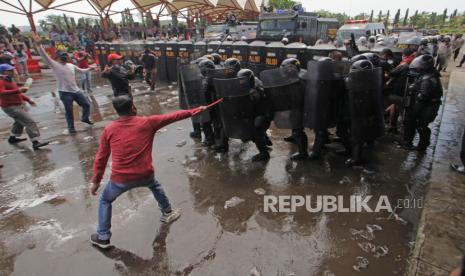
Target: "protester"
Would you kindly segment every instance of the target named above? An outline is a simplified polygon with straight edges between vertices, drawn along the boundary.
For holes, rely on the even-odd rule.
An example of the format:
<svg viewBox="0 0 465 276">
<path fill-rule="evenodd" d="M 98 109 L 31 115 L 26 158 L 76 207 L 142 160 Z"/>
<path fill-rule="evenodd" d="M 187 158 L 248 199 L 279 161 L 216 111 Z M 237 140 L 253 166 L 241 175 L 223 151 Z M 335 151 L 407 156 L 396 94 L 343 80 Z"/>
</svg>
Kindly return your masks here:
<svg viewBox="0 0 465 276">
<path fill-rule="evenodd" d="M 129 84 L 129 80 L 131 80 L 135 78 L 134 69 L 132 67 L 128 69 L 123 66 L 123 56 L 116 54 L 111 54 L 107 57 L 110 66 L 106 65 L 104 70 L 102 73 L 102 77 L 107 78 L 110 82 L 112 86 L 114 96 L 128 95 L 132 98 L 131 88 Z"/>
<path fill-rule="evenodd" d="M 144 76 L 145 80 L 150 86 L 151 91 L 155 91 L 155 86 L 157 75 L 156 60 L 157 60 L 156 56 L 152 53 L 148 47 L 146 47 L 143 54 L 140 58 L 141 63 L 142 61 L 144 72 Z"/>
<path fill-rule="evenodd" d="M 450 37 L 445 37 L 443 42 L 439 44 L 438 55 L 438 61 L 436 65 L 438 71 L 442 71 L 445 72 L 448 66 L 449 59 L 451 58 L 452 54 L 452 50 L 450 42 Z"/>
<path fill-rule="evenodd" d="M 454 62 L 455 62 L 459 54 L 462 47 L 464 46 L 465 40 L 463 39 L 461 34 L 460 34 L 455 37 L 451 44 L 453 53 L 453 58 Z"/>
<path fill-rule="evenodd" d="M 19 88 L 13 80 L 15 68 L 9 64 L 0 64 L 0 106 L 7 115 L 14 120 L 8 141 L 10 144 L 14 144 L 27 140 L 24 138 L 20 138 L 25 128 L 27 134 L 31 140 L 33 145 L 33 149 L 36 150 L 49 144 L 49 142 L 39 142 L 40 133 L 36 123 L 29 115 L 25 106 L 26 101 L 32 106 L 36 106 L 35 102 L 24 94 L 22 94 L 30 88 L 26 87 Z"/>
<path fill-rule="evenodd" d="M 17 59 L 18 71 L 19 74 L 22 75 L 28 76 L 29 75 L 28 71 L 27 62 L 28 58 L 27 54 L 24 49 L 24 44 L 18 44 L 16 48 L 16 52 L 15 54 Z"/>
<path fill-rule="evenodd" d="M 111 218 L 112 202 L 122 194 L 134 188 L 146 187 L 151 190 L 162 212 L 161 222 L 170 223 L 179 218 L 180 211 L 172 207 L 161 185 L 154 176 L 154 169 L 152 159 L 152 151 L 155 134 L 161 128 L 167 125 L 190 117 L 206 110 L 204 106 L 193 109 L 178 111 L 170 114 L 147 116 L 137 116 L 137 110 L 129 94 L 113 98 L 113 106 L 120 117 L 105 128 L 101 135 L 99 147 L 94 164 L 92 182 L 90 186 L 90 194 L 96 195 L 110 155 L 112 156 L 111 176 L 100 197 L 99 204 L 97 233 L 91 236 L 91 243 L 102 248 L 110 247 L 111 230 Z"/>
<path fill-rule="evenodd" d="M 73 102 L 75 102 L 82 107 L 82 114 L 81 121 L 89 125 L 93 125 L 89 118 L 90 112 L 90 106 L 86 96 L 85 96 L 76 83 L 75 74 L 76 70 L 84 74 L 93 68 L 82 69 L 72 64 L 67 62 L 69 57 L 67 53 L 60 54 L 58 62 L 52 59 L 45 51 L 41 44 L 41 39 L 37 34 L 33 34 L 33 39 L 40 54 L 44 60 L 51 68 L 54 72 L 57 79 L 57 88 L 62 102 L 65 108 L 65 114 L 69 133 L 76 133 L 74 123 L 73 106 Z"/>
<path fill-rule="evenodd" d="M 460 157 L 462 164 L 462 166 L 454 164 L 451 164 L 451 168 L 457 172 L 465 174 L 465 128 L 462 137 L 461 146 Z"/>
<path fill-rule="evenodd" d="M 88 69 L 90 68 L 89 63 L 90 55 L 81 47 L 75 54 L 75 58 L 77 62 L 77 66 L 81 69 Z M 87 92 L 90 93 L 92 92 L 91 85 L 91 73 L 92 72 L 88 71 L 86 72 L 81 74 L 81 86 L 82 90 Z"/>
</svg>

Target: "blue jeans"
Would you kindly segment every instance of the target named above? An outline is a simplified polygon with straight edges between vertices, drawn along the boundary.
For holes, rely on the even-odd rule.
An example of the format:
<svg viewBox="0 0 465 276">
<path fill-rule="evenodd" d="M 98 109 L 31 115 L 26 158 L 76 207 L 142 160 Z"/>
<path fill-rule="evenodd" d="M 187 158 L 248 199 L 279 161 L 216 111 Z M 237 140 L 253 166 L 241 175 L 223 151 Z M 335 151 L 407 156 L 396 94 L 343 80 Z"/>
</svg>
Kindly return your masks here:
<svg viewBox="0 0 465 276">
<path fill-rule="evenodd" d="M 67 92 L 59 91 L 60 99 L 64 105 L 65 109 L 65 115 L 68 127 L 68 129 L 74 130 L 74 123 L 73 104 L 74 100 L 78 105 L 82 107 L 82 115 L 81 120 L 88 120 L 90 113 L 90 105 L 88 101 L 86 96 L 81 92 Z"/>
<path fill-rule="evenodd" d="M 91 73 L 89 70 L 88 72 L 82 73 L 81 76 L 81 88 L 85 91 L 90 91 L 91 89 Z"/>
<path fill-rule="evenodd" d="M 115 183 L 110 180 L 106 185 L 100 197 L 98 215 L 98 225 L 97 232 L 100 240 L 107 240 L 111 238 L 111 230 L 112 202 L 122 194 L 134 188 L 142 187 L 146 187 L 150 189 L 163 213 L 171 211 L 171 205 L 160 183 L 152 175 L 150 178 L 141 181 L 125 184 L 119 183 Z"/>
</svg>

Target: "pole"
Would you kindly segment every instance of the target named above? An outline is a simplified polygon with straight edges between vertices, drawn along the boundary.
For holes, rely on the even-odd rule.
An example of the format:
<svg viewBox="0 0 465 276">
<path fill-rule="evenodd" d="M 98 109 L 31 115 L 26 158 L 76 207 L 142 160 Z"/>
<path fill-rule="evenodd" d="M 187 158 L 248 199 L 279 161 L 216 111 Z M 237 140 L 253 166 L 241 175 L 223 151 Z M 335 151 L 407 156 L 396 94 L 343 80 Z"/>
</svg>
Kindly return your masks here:
<svg viewBox="0 0 465 276">
<path fill-rule="evenodd" d="M 26 13 L 31 29 L 31 31 L 35 33 L 36 32 L 36 28 L 32 12 L 28 12 Z"/>
</svg>

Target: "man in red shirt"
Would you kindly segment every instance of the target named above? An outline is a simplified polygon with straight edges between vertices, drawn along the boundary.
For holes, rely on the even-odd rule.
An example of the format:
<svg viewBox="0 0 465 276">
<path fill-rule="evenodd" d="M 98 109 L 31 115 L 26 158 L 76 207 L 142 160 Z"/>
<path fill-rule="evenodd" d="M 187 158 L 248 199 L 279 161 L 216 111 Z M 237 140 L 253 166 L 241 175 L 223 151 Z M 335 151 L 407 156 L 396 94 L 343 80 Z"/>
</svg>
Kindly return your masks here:
<svg viewBox="0 0 465 276">
<path fill-rule="evenodd" d="M 27 133 L 33 144 L 33 149 L 36 150 L 44 146 L 48 145 L 49 142 L 39 142 L 40 133 L 36 123 L 30 116 L 25 108 L 25 103 L 28 102 L 31 106 L 36 106 L 35 102 L 22 93 L 27 91 L 28 87 L 19 88 L 13 80 L 15 68 L 9 64 L 0 64 L 0 106 L 5 113 L 14 120 L 10 136 L 8 140 L 9 144 L 13 144 L 27 140 L 23 138 L 20 138 L 25 127 Z"/>
<path fill-rule="evenodd" d="M 89 54 L 82 48 L 80 48 L 74 55 L 77 62 L 77 67 L 81 69 L 87 69 L 90 67 L 89 64 L 89 58 L 91 58 Z M 85 91 L 89 93 L 93 92 L 92 91 L 91 86 L 91 71 L 86 71 L 88 72 L 81 73 L 81 88 Z"/>
<path fill-rule="evenodd" d="M 115 96 L 112 104 L 120 117 L 105 128 L 101 135 L 98 151 L 94 162 L 92 182 L 89 190 L 92 195 L 96 195 L 110 155 L 112 155 L 111 176 L 100 197 L 99 204 L 97 233 L 91 235 L 91 243 L 102 248 L 110 247 L 111 230 L 111 218 L 112 202 L 123 193 L 131 189 L 139 187 L 146 187 L 151 190 L 162 212 L 161 222 L 170 223 L 180 217 L 179 210 L 172 207 L 161 185 L 154 177 L 154 169 L 152 163 L 152 150 L 154 138 L 156 131 L 167 125 L 190 117 L 206 110 L 208 107 L 199 107 L 194 109 L 178 111 L 170 114 L 147 116 L 137 116 L 137 110 L 129 95 Z"/>
</svg>

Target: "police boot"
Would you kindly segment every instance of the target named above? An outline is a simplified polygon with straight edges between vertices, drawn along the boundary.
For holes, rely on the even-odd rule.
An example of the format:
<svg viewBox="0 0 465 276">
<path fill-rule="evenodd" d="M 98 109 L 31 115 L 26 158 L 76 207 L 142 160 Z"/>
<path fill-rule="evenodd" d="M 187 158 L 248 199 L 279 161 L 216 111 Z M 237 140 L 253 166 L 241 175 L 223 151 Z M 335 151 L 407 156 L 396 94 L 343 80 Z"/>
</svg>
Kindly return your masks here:
<svg viewBox="0 0 465 276">
<path fill-rule="evenodd" d="M 405 149 L 410 150 L 414 149 L 413 144 L 413 140 L 415 136 L 415 119 L 413 118 L 407 117 L 404 122 L 404 129 L 403 140 L 400 144 L 401 147 Z"/>
<path fill-rule="evenodd" d="M 306 133 L 302 130 L 300 133 L 296 132 L 295 140 L 298 148 L 298 153 L 296 153 L 291 156 L 291 160 L 304 160 L 308 158 L 309 156 L 307 150 L 308 152 L 308 139 Z"/>
<path fill-rule="evenodd" d="M 193 121 L 192 126 L 193 124 L 193 130 L 190 134 L 190 137 L 194 139 L 201 139 L 201 127 L 200 123 L 194 123 Z"/>
<path fill-rule="evenodd" d="M 268 150 L 266 146 L 266 139 L 264 135 L 262 135 L 254 140 L 254 142 L 259 152 L 258 154 L 252 157 L 252 162 L 266 161 L 270 159 L 270 156 Z"/>
<path fill-rule="evenodd" d="M 223 153 L 228 152 L 229 148 L 229 143 L 228 138 L 224 132 L 225 131 L 220 131 L 222 132 L 218 135 L 220 136 L 216 145 L 213 146 L 212 149 L 219 153 Z"/>
<path fill-rule="evenodd" d="M 416 146 L 416 150 L 421 151 L 426 151 L 426 150 L 430 144 L 430 140 L 431 132 L 430 128 L 426 126 L 427 127 L 419 127 L 417 130 L 419 134 L 419 142 L 417 148 Z"/>
<path fill-rule="evenodd" d="M 315 139 L 312 150 L 309 155 L 309 159 L 311 160 L 315 160 L 320 158 L 322 150 L 324 146 L 326 139 L 326 131 L 322 131 L 320 130 L 321 131 L 316 131 L 315 135 Z"/>
<path fill-rule="evenodd" d="M 350 167 L 354 166 L 358 166 L 363 164 L 361 157 L 362 153 L 362 149 L 363 143 L 358 143 L 352 146 L 352 157 L 348 159 L 345 163 L 346 165 Z"/>
<path fill-rule="evenodd" d="M 208 122 L 202 124 L 202 129 L 205 136 L 205 138 L 203 142 L 202 141 L 202 145 L 207 147 L 211 146 L 215 144 L 213 130 L 210 122 Z"/>
</svg>

